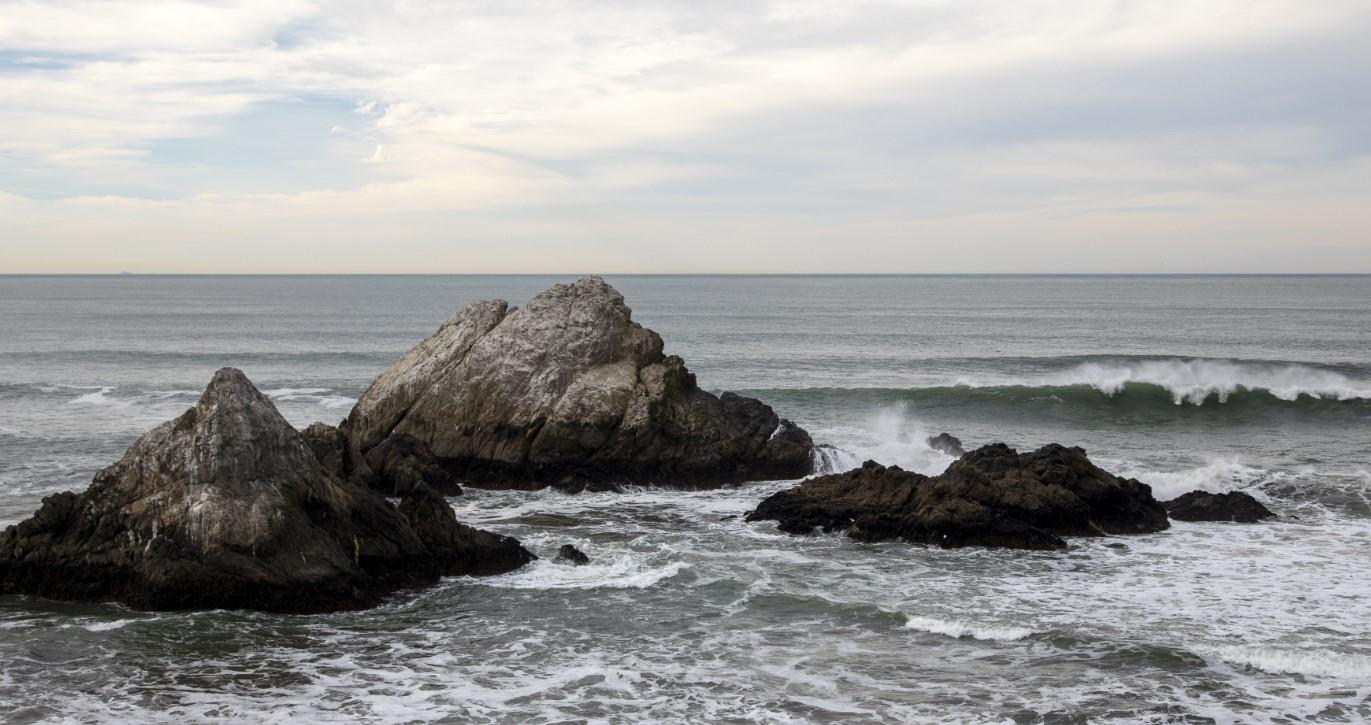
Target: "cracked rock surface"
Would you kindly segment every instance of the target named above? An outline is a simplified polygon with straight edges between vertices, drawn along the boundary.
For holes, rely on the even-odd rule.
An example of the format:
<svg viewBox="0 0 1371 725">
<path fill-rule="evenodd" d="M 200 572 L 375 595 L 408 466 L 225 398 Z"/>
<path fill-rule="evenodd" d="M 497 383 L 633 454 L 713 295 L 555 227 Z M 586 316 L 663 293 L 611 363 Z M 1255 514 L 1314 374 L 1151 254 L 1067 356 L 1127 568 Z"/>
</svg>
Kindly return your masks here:
<svg viewBox="0 0 1371 725">
<path fill-rule="evenodd" d="M 368 387 L 338 432 L 344 451 L 319 450 L 320 459 L 337 461 L 337 470 L 386 492 L 402 492 L 419 483 L 455 494 L 462 484 L 500 488 L 560 487 L 573 490 L 627 483 L 706 487 L 751 480 L 797 478 L 810 473 L 812 442 L 808 434 L 759 401 L 730 393 L 716 396 L 700 388 L 680 357 L 664 355 L 662 337 L 634 322 L 622 296 L 602 279 L 592 277 L 550 288 L 517 309 L 500 300 L 473 303 L 451 317 L 436 333 L 407 352 Z"/>
<path fill-rule="evenodd" d="M 495 573 L 516 568 L 533 558 L 513 540 L 461 526 L 446 503 L 420 488 L 404 499 L 400 510 L 368 488 L 332 475 L 318 462 L 311 446 L 239 370 L 225 368 L 217 372 L 193 409 L 143 435 L 118 462 L 97 473 L 91 486 L 82 493 L 66 492 L 47 497 L 34 516 L 0 533 L 0 593 L 21 593 L 60 599 L 115 600 L 139 609 L 252 609 L 289 612 L 318 612 L 371 606 L 394 589 L 432 582 L 442 574 Z"/>
</svg>

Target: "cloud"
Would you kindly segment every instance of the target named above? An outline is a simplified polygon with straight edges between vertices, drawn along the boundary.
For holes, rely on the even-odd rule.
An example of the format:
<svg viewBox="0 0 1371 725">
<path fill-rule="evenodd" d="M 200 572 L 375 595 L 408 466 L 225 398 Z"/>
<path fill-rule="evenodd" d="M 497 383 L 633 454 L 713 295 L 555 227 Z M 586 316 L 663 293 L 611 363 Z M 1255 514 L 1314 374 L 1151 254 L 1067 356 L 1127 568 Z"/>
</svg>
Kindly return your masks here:
<svg viewBox="0 0 1371 725">
<path fill-rule="evenodd" d="M 533 5 L 465 2 L 0 2 L 0 192 L 0 235 L 70 251 L 112 246 L 149 267 L 190 268 L 205 243 L 232 244 L 272 236 L 274 255 L 252 260 L 257 269 L 339 268 L 313 251 L 324 229 L 350 244 L 357 263 L 430 271 L 433 256 L 496 269 L 549 269 L 551 261 L 582 259 L 587 267 L 633 261 L 646 270 L 765 268 L 799 263 L 784 250 L 805 243 L 804 269 L 920 269 L 969 259 L 929 253 L 955 243 L 1025 265 L 1125 264 L 1150 270 L 1172 239 L 1205 246 L 1211 260 L 1251 244 L 1267 267 L 1314 263 L 1339 268 L 1365 250 L 1361 219 L 1344 211 L 1360 199 L 1371 129 L 1371 9 L 1358 2 L 1229 1 L 819 2 L 552 2 Z M 12 248 L 0 249 L 0 266 L 38 270 L 55 262 Z M 549 239 L 571 240 L 598 255 L 563 255 Z M 1300 229 L 1318 229 L 1325 242 L 1312 258 Z M 676 252 L 680 244 L 719 254 L 705 263 Z M 1113 249 L 1072 239 L 1121 239 Z"/>
</svg>

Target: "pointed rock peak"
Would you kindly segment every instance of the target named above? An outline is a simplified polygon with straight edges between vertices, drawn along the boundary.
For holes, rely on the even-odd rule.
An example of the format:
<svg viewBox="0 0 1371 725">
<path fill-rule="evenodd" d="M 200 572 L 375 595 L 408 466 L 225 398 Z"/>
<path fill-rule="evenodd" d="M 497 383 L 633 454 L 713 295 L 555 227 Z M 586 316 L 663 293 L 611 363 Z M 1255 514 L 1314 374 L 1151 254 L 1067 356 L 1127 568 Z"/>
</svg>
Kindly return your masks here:
<svg viewBox="0 0 1371 725">
<path fill-rule="evenodd" d="M 295 480 L 316 466 L 310 449 L 298 432 L 280 413 L 272 402 L 260 392 L 241 370 L 225 367 L 216 372 L 194 408 L 178 419 L 171 430 L 155 429 L 140 439 L 127 455 L 136 456 L 156 455 L 158 451 L 185 450 L 190 452 L 176 459 L 179 465 L 195 468 L 194 480 L 245 480 L 282 473 Z"/>
<path fill-rule="evenodd" d="M 229 403 L 246 406 L 259 405 L 274 406 L 256 387 L 242 371 L 236 368 L 226 367 L 216 371 L 198 401 L 197 408 L 204 409 Z"/>
<path fill-rule="evenodd" d="M 598 275 L 579 278 L 576 282 L 569 284 L 558 284 L 553 286 L 531 299 L 528 306 L 532 307 L 542 302 L 559 300 L 570 297 L 580 299 L 590 299 L 601 300 L 605 303 L 616 306 L 624 306 L 624 296 Z"/>
</svg>

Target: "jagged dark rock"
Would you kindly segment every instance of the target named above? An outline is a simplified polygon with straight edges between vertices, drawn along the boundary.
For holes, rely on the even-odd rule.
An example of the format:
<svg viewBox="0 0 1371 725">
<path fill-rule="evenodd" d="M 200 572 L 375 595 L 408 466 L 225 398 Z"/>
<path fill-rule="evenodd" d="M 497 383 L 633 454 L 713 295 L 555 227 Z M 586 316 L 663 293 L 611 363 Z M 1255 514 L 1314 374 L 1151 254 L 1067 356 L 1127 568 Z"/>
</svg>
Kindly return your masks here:
<svg viewBox="0 0 1371 725">
<path fill-rule="evenodd" d="M 1255 523 L 1262 520 L 1275 517 L 1275 514 L 1250 495 L 1242 492 L 1212 493 L 1201 491 L 1192 491 L 1163 504 L 1171 518 L 1189 522 L 1222 522 Z"/>
<path fill-rule="evenodd" d="M 575 566 L 580 566 L 589 564 L 590 560 L 588 556 L 571 544 L 564 544 L 559 548 L 557 558 L 553 561 L 565 563 Z"/>
<path fill-rule="evenodd" d="M 399 491 L 419 480 L 443 492 L 453 491 L 459 482 L 480 487 L 535 488 L 552 485 L 572 491 L 621 483 L 705 487 L 749 480 L 795 478 L 810 472 L 812 443 L 808 434 L 759 401 L 729 393 L 717 397 L 699 388 L 681 358 L 664 355 L 661 337 L 633 321 L 621 295 L 599 278 L 584 278 L 573 284 L 557 284 L 517 310 L 498 300 L 470 304 L 380 375 L 361 397 L 342 427 L 347 444 L 343 471 L 386 492 Z"/>
<path fill-rule="evenodd" d="M 340 429 L 322 422 L 315 422 L 301 431 L 301 435 L 323 469 L 336 476 L 344 477 L 346 470 L 346 441 Z"/>
<path fill-rule="evenodd" d="M 399 510 L 435 559 L 443 575 L 484 575 L 504 573 L 518 568 L 537 558 L 524 549 L 516 539 L 481 530 L 459 523 L 451 507 L 441 495 L 422 482 L 417 482 L 402 495 Z"/>
<path fill-rule="evenodd" d="M 1064 548 L 1062 537 L 1156 532 L 1169 527 L 1165 510 L 1153 497 L 1147 484 L 1114 476 L 1091 464 L 1082 449 L 1051 445 L 1023 455 L 1000 443 L 978 448 L 952 464 L 943 475 L 930 477 L 869 461 L 855 471 L 813 478 L 792 489 L 769 496 L 748 516 L 748 520 L 777 520 L 780 530 L 792 533 L 841 530 L 854 539 L 869 541 L 896 539 L 945 547 L 981 546 L 1038 549 Z"/>
<path fill-rule="evenodd" d="M 86 492 L 49 495 L 35 516 L 0 533 L 0 594 L 24 593 L 58 599 L 117 600 L 135 608 L 164 610 L 222 608 L 298 612 L 317 612 L 368 607 L 394 589 L 430 582 L 452 568 L 453 547 L 441 535 L 447 525 L 436 512 L 398 511 L 376 492 L 328 473 L 318 462 L 310 445 L 239 370 L 218 370 L 194 408 L 142 436 L 118 462 L 99 472 Z M 500 554 L 477 573 L 492 573 L 522 564 L 504 540 L 488 548 Z M 316 428 L 310 440 L 327 441 L 326 431 Z"/>
<path fill-rule="evenodd" d="M 956 437 L 944 432 L 926 439 L 927 444 L 933 449 L 958 458 L 964 456 L 966 452 L 961 441 Z"/>
</svg>

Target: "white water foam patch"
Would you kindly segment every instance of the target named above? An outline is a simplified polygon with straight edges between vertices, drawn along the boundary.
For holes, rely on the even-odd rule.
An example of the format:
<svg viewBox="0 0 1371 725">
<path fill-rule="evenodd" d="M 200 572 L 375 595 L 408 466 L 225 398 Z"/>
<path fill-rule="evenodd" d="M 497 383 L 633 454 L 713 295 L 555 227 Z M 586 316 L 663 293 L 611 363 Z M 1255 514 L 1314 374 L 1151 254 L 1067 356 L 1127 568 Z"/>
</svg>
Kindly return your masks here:
<svg viewBox="0 0 1371 725">
<path fill-rule="evenodd" d="M 1371 679 L 1371 656 L 1325 651 L 1312 651 L 1262 646 L 1236 645 L 1219 647 L 1201 646 L 1192 648 L 1198 653 L 1216 657 L 1230 664 L 1252 668 L 1275 674 L 1296 674 L 1317 677 L 1326 677 L 1346 679 Z"/>
<path fill-rule="evenodd" d="M 119 619 L 121 620 L 101 621 L 78 623 L 69 623 L 61 625 L 62 628 L 80 628 L 90 632 L 105 632 L 120 629 L 141 620 L 133 619 Z"/>
<path fill-rule="evenodd" d="M 79 396 L 69 401 L 71 404 L 82 405 L 128 405 L 128 402 L 109 397 L 109 394 L 115 389 L 112 385 L 99 388 L 93 392 L 87 393 Z"/>
<path fill-rule="evenodd" d="M 1198 467 L 1176 471 L 1157 471 L 1126 463 L 1117 468 L 1102 460 L 1101 465 L 1121 477 L 1138 479 L 1152 487 L 1154 496 L 1159 500 L 1170 500 L 1192 491 L 1199 490 L 1215 493 L 1221 493 L 1249 488 L 1262 481 L 1270 473 L 1264 469 L 1243 464 L 1238 457 L 1216 457 Z"/>
<path fill-rule="evenodd" d="M 298 402 L 318 405 L 328 409 L 336 409 L 349 408 L 357 402 L 355 398 L 335 394 L 330 388 L 281 388 L 262 391 L 274 402 Z"/>
<path fill-rule="evenodd" d="M 197 399 L 202 391 L 190 390 L 157 390 L 126 397 L 113 396 L 116 386 L 62 386 L 42 389 L 54 392 L 61 389 L 91 390 L 70 400 L 71 404 L 81 405 L 127 407 L 139 404 L 165 404 L 181 399 Z M 302 403 L 330 409 L 349 408 L 357 402 L 355 398 L 336 394 L 331 388 L 280 388 L 261 391 L 275 403 Z"/>
<path fill-rule="evenodd" d="M 1035 634 L 1034 630 L 1022 627 L 985 625 L 957 620 L 947 620 L 930 617 L 907 615 L 906 628 L 941 635 L 957 639 L 968 637 L 973 639 L 985 641 L 1000 641 L 1004 642 L 1021 640 Z"/>
<path fill-rule="evenodd" d="M 858 467 L 868 459 L 887 465 L 896 465 L 908 470 L 928 475 L 939 475 L 954 461 L 954 457 L 929 447 L 927 440 L 934 433 L 912 415 L 907 404 L 902 403 L 877 409 L 859 426 L 845 426 L 815 431 L 816 440 L 831 441 L 832 447 L 815 450 L 815 472 L 820 473 L 833 473 L 846 471 Z"/>
<path fill-rule="evenodd" d="M 542 551 L 538 560 L 511 573 L 494 577 L 472 578 L 471 582 L 500 588 L 541 590 L 554 589 L 645 589 L 676 576 L 690 566 L 684 561 L 667 559 L 673 553 L 664 548 L 652 552 L 600 549 L 577 541 L 576 546 L 590 557 L 590 563 L 578 566 L 554 561 L 555 551 Z"/>
<path fill-rule="evenodd" d="M 1263 391 L 1281 400 L 1292 401 L 1304 396 L 1340 400 L 1371 399 L 1371 382 L 1354 380 L 1337 372 L 1299 364 L 1281 364 L 1203 359 L 1163 359 L 1153 360 L 1084 363 L 1035 383 L 1051 385 L 1088 385 L 1108 395 L 1120 394 L 1129 383 L 1153 384 L 1169 390 L 1176 404 L 1200 405 L 1212 397 L 1221 403 L 1240 390 Z"/>
</svg>

